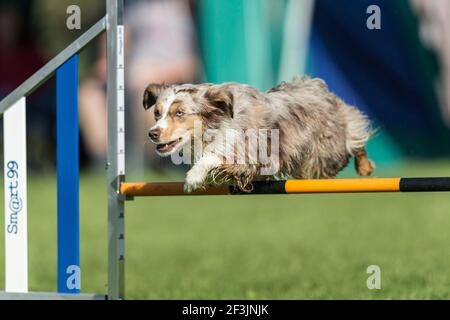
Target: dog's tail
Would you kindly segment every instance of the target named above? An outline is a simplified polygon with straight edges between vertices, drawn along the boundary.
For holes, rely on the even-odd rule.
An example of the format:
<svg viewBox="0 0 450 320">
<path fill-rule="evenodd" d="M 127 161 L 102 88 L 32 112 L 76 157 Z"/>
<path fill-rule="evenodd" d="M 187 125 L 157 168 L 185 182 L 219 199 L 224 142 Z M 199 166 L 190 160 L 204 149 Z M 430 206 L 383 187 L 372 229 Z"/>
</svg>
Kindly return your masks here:
<svg viewBox="0 0 450 320">
<path fill-rule="evenodd" d="M 346 145 L 348 153 L 355 157 L 355 168 L 358 174 L 362 176 L 369 176 L 375 169 L 375 165 L 373 161 L 369 160 L 365 147 L 369 139 L 375 132 L 375 130 L 371 129 L 370 122 L 368 118 L 364 114 L 354 107 L 345 104 L 344 102 L 340 101 L 341 107 L 345 115 L 347 127 L 346 132 Z"/>
</svg>

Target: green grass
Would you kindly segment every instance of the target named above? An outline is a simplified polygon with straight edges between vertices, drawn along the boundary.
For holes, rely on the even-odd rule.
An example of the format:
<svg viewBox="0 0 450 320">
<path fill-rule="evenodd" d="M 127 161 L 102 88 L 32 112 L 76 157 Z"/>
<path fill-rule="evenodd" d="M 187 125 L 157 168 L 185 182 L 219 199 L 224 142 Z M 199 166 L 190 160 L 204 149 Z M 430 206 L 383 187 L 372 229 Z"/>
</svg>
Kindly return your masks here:
<svg viewBox="0 0 450 320">
<path fill-rule="evenodd" d="M 127 203 L 126 218 L 126 294 L 129 299 L 376 299 L 450 298 L 450 257 L 448 249 L 450 242 L 450 195 L 445 193 L 423 194 L 362 194 L 222 197 L 146 198 Z M 54 176 L 32 176 L 29 181 L 29 225 L 30 289 L 34 291 L 56 291 L 56 185 Z M 81 260 L 83 292 L 105 292 L 107 275 L 106 195 L 103 176 L 83 175 L 81 179 Z M 399 172 L 379 170 L 379 175 L 394 176 L 449 175 L 450 163 L 418 163 L 404 166 Z M 380 265 L 382 274 L 382 290 L 368 290 L 366 286 L 366 268 L 371 264 Z M 3 222 L 1 218 L 0 227 L 0 287 L 4 287 Z"/>
</svg>

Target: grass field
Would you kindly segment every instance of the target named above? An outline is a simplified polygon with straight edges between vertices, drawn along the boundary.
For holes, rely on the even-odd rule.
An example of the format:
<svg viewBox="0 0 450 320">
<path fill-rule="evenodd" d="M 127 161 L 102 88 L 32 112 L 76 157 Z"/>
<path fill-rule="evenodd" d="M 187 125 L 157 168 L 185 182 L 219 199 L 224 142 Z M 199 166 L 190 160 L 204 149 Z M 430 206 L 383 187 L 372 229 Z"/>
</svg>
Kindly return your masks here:
<svg viewBox="0 0 450 320">
<path fill-rule="evenodd" d="M 188 197 L 140 199 L 127 203 L 126 224 L 126 298 L 173 299 L 371 299 L 450 298 L 450 193 L 423 194 L 368 194 L 261 196 L 237 197 Z M 56 183 L 53 175 L 30 177 L 29 185 L 30 288 L 34 291 L 56 291 Z M 106 197 L 103 176 L 83 175 L 81 179 L 81 249 L 82 291 L 100 293 L 106 290 L 107 268 Z M 377 176 L 428 176 L 449 175 L 450 163 L 407 164 L 399 171 L 379 171 Z M 366 268 L 371 264 L 379 265 L 382 273 L 382 290 L 368 290 L 366 286 Z M 1 218 L 0 227 L 0 288 L 4 287 L 3 222 Z"/>
</svg>

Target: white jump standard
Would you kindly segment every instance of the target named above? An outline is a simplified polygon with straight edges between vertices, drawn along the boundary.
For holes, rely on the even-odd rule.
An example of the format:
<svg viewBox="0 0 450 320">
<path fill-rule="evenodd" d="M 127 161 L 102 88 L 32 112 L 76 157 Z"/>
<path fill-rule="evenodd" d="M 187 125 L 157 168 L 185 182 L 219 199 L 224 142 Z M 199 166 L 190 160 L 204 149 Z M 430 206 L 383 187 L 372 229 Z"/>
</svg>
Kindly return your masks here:
<svg viewBox="0 0 450 320">
<path fill-rule="evenodd" d="M 124 288 L 123 201 L 119 193 L 120 182 L 124 180 L 125 133 L 124 128 L 124 47 L 123 0 L 106 0 L 107 14 L 92 27 L 0 102 L 0 112 L 4 118 L 5 190 L 5 265 L 6 292 L 0 292 L 0 299 L 120 299 L 124 297 Z M 109 265 L 108 290 L 107 294 L 80 294 L 79 246 L 78 133 L 78 53 L 106 30 L 107 35 L 108 77 L 108 114 L 109 148 L 108 152 L 109 224 Z M 26 97 L 56 73 L 57 132 L 58 220 L 58 281 L 57 285 L 58 293 L 28 293 L 27 205 L 26 196 L 26 144 L 25 117 Z"/>
</svg>

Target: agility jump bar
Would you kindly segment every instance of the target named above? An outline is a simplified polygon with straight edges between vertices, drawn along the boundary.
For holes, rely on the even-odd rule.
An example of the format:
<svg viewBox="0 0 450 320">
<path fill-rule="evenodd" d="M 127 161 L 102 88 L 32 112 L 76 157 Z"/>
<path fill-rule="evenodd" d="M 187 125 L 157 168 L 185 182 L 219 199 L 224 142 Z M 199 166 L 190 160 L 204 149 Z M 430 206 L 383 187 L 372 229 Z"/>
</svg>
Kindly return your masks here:
<svg viewBox="0 0 450 320">
<path fill-rule="evenodd" d="M 191 193 L 183 192 L 183 182 L 152 183 L 138 183 L 132 182 L 126 183 L 122 183 L 120 190 L 122 194 L 128 197 L 153 196 L 207 195 L 234 195 L 257 194 L 291 194 L 314 193 L 351 193 L 374 192 L 435 192 L 450 191 L 450 177 L 431 177 L 427 178 L 372 178 L 350 179 L 324 179 L 302 180 L 293 180 L 257 182 L 252 183 L 252 190 L 249 192 L 244 192 L 234 186 L 217 186 L 211 187 Z"/>
</svg>

